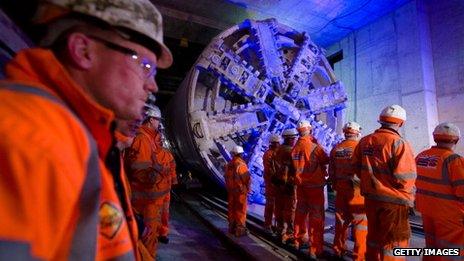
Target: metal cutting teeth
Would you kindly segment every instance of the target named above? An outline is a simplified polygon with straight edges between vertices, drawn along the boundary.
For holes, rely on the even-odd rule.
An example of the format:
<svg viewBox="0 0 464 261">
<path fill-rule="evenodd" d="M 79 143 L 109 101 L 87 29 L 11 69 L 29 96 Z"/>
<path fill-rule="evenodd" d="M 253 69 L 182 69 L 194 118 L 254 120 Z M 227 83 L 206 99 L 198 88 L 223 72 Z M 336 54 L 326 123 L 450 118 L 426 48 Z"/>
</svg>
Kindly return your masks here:
<svg viewBox="0 0 464 261">
<path fill-rule="evenodd" d="M 268 146 L 271 133 L 281 134 L 286 128 L 294 127 L 299 120 L 306 118 L 310 121 L 319 144 L 328 152 L 337 143 L 341 140 L 341 129 L 347 97 L 343 84 L 338 81 L 324 56 L 324 51 L 313 43 L 307 35 L 280 24 L 274 18 L 262 21 L 248 20 L 221 33 L 205 49 L 178 90 L 167 111 L 171 117 L 167 117 L 171 141 L 178 156 L 193 168 L 216 181 L 218 185 L 223 186 L 223 167 L 230 158 L 230 149 L 236 145 L 242 145 L 245 150 L 245 157 L 252 176 L 252 186 L 249 200 L 264 204 L 262 157 Z"/>
</svg>

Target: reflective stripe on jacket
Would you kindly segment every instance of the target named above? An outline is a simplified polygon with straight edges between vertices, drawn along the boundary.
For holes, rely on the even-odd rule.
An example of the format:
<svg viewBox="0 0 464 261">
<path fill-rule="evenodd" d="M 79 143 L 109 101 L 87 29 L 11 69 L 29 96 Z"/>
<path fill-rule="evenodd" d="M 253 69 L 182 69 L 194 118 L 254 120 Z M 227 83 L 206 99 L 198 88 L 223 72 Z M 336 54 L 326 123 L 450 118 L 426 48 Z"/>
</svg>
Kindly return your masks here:
<svg viewBox="0 0 464 261">
<path fill-rule="evenodd" d="M 273 148 L 270 148 L 264 153 L 263 158 L 264 177 L 265 185 L 267 186 L 270 184 L 272 176 L 275 175 L 276 169 L 274 159 L 276 153 L 278 148 L 278 146 L 277 146 Z"/>
<path fill-rule="evenodd" d="M 334 190 L 354 191 L 353 183 L 354 184 L 353 180 L 356 179 L 355 174 L 355 170 L 351 164 L 351 161 L 354 150 L 358 143 L 358 141 L 354 140 L 344 140 L 333 148 L 330 154 L 329 175 L 330 179 L 333 183 Z"/>
<path fill-rule="evenodd" d="M 423 214 L 432 217 L 456 219 L 464 219 L 464 159 L 459 155 L 448 149 L 436 147 L 433 147 L 420 153 L 416 158 L 418 176 L 416 182 L 417 191 L 416 198 L 416 208 Z"/>
<path fill-rule="evenodd" d="M 248 193 L 250 189 L 250 184 L 251 180 L 249 171 L 245 161 L 241 158 L 235 155 L 232 160 L 226 165 L 224 179 L 225 179 L 226 187 L 229 193 Z"/>
<path fill-rule="evenodd" d="M 321 187 L 325 186 L 325 177 L 327 174 L 325 167 L 325 165 L 329 163 L 329 158 L 322 148 L 317 144 L 312 142 L 311 136 L 304 136 L 299 138 L 297 142 L 292 151 L 293 165 L 296 171 L 296 175 L 297 185 L 310 188 Z"/>
<path fill-rule="evenodd" d="M 143 124 L 139 129 L 137 135 L 135 137 L 127 155 L 128 175 L 133 193 L 137 191 L 140 192 L 144 191 L 151 192 L 155 189 L 155 184 L 159 182 L 161 178 L 161 174 L 162 166 L 158 164 L 154 164 L 152 156 L 156 149 L 156 145 L 154 141 L 155 132 Z"/>
<path fill-rule="evenodd" d="M 170 190 L 173 184 L 177 183 L 176 166 L 174 158 L 172 154 L 166 149 L 160 146 L 159 146 L 152 155 L 152 159 L 155 165 L 159 166 L 159 169 L 161 177 L 160 181 L 156 184 L 156 188 L 161 191 L 164 190 Z"/>
<path fill-rule="evenodd" d="M 408 142 L 403 139 L 397 132 L 391 129 L 381 128 L 373 133 L 361 139 L 356 148 L 353 157 L 353 164 L 360 176 L 361 184 L 361 193 L 367 198 L 375 200 L 405 205 L 413 206 L 415 190 L 416 167 L 412 150 Z"/>
<path fill-rule="evenodd" d="M 293 148 L 292 146 L 285 144 L 280 145 L 275 154 L 274 159 L 276 170 L 275 175 L 276 179 L 280 181 L 282 184 L 286 183 L 291 185 L 295 185 L 295 181 L 296 175 L 295 169 L 293 165 L 291 152 Z"/>
<path fill-rule="evenodd" d="M 136 137 L 135 137 L 126 161 L 130 167 L 129 176 L 130 182 L 133 192 L 133 199 L 139 199 L 154 200 L 166 194 L 165 191 L 169 192 L 173 181 L 176 181 L 176 165 L 172 154 L 161 146 L 156 140 L 160 134 L 146 126 L 142 125 Z"/>
<path fill-rule="evenodd" d="M 0 203 L 2 210 L 0 217 L 0 259 L 11 257 L 33 258 L 51 260 L 75 260 L 134 259 L 128 227 L 117 195 L 115 191 L 112 176 L 104 165 L 103 160 L 111 144 L 110 123 L 113 119 L 112 113 L 91 100 L 71 78 L 53 54 L 47 50 L 36 48 L 21 51 L 6 67 L 6 73 L 10 82 L 1 84 L 14 87 L 0 89 L 1 102 L 0 107 L 0 132 L 2 136 L 0 143 L 0 168 L 3 172 L 0 176 Z M 92 145 L 94 138 L 97 144 Z"/>
</svg>

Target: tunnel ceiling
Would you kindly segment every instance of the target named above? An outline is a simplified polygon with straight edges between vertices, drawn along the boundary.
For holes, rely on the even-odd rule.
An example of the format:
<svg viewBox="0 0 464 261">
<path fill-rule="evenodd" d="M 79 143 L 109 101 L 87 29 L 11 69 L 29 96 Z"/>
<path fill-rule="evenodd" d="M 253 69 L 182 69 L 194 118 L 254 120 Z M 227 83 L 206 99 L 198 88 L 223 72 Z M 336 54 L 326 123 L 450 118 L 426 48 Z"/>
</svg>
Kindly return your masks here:
<svg viewBox="0 0 464 261">
<path fill-rule="evenodd" d="M 207 44 L 213 36 L 229 27 L 242 21 L 247 18 L 258 19 L 276 18 L 281 23 L 289 26 L 299 31 L 306 31 L 315 43 L 322 47 L 326 47 L 344 37 L 352 31 L 372 22 L 410 1 L 410 0 L 302 0 L 199 0 L 195 1 L 185 0 L 152 0 L 159 8 L 165 18 L 166 36 L 174 38 L 185 38 L 192 42 Z"/>
</svg>

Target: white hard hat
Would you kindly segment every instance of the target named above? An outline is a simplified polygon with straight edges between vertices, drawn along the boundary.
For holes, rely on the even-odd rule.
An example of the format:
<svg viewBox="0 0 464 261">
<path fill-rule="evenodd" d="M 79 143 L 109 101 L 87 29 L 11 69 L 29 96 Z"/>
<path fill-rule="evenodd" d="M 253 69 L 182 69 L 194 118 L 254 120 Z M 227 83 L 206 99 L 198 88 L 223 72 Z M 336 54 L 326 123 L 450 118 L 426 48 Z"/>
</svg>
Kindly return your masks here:
<svg viewBox="0 0 464 261">
<path fill-rule="evenodd" d="M 379 118 L 379 122 L 398 124 L 400 124 L 406 121 L 406 113 L 405 109 L 400 106 L 395 104 L 396 105 L 391 105 L 384 108 L 380 114 Z"/>
<path fill-rule="evenodd" d="M 281 141 L 281 139 L 279 135 L 277 134 L 272 134 L 270 138 L 270 143 L 280 143 Z"/>
<path fill-rule="evenodd" d="M 301 132 L 307 131 L 312 129 L 312 126 L 311 126 L 309 121 L 305 120 L 300 120 L 297 124 L 297 129 L 300 133 Z"/>
<path fill-rule="evenodd" d="M 140 39 L 138 42 L 142 43 L 152 50 L 160 50 L 157 65 L 160 68 L 166 68 L 170 66 L 173 60 L 171 52 L 163 42 L 163 30 L 161 13 L 157 9 L 149 0 L 48 0 L 41 0 L 37 10 L 34 22 L 47 24 L 57 20 L 59 18 L 65 17 L 72 12 L 94 17 L 108 24 L 125 36 L 129 33 L 129 40 Z M 55 34 L 60 34 L 65 31 L 55 32 Z M 65 30 L 70 28 L 61 28 Z"/>
<path fill-rule="evenodd" d="M 362 128 L 361 127 L 357 122 L 351 121 L 349 122 L 348 122 L 344 125 L 343 130 L 344 133 L 357 134 L 359 134 Z"/>
<path fill-rule="evenodd" d="M 238 144 L 236 147 L 235 145 L 231 151 L 231 153 L 235 155 L 239 154 L 244 153 L 244 150 L 242 146 L 238 146 Z"/>
<path fill-rule="evenodd" d="M 459 128 L 455 125 L 451 123 L 447 122 L 442 123 L 435 127 L 433 134 L 434 139 L 437 143 L 438 141 L 447 142 L 457 142 L 460 138 L 461 134 Z"/>
<path fill-rule="evenodd" d="M 293 137 L 298 135 L 298 131 L 294 128 L 289 128 L 291 129 L 287 129 L 283 131 L 282 136 L 285 137 Z"/>
<path fill-rule="evenodd" d="M 149 92 L 149 94 L 146 101 L 147 104 L 155 104 L 155 103 L 157 99 L 154 93 L 153 92 Z"/>
<path fill-rule="evenodd" d="M 145 117 L 152 117 L 158 119 L 162 119 L 161 111 L 160 111 L 159 107 L 150 104 L 146 104 L 145 107 Z"/>
</svg>

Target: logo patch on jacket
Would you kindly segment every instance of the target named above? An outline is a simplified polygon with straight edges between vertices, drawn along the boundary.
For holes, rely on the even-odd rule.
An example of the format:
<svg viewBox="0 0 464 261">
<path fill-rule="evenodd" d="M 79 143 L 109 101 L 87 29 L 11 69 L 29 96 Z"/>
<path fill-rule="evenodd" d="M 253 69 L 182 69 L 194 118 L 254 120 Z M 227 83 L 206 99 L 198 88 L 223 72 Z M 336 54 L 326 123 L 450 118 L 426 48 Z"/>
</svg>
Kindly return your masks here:
<svg viewBox="0 0 464 261">
<path fill-rule="evenodd" d="M 122 211 L 116 206 L 109 202 L 103 202 L 100 207 L 99 211 L 100 227 L 100 233 L 108 239 L 112 239 L 117 233 L 120 229 L 123 222 L 124 217 Z"/>
<path fill-rule="evenodd" d="M 338 158 L 344 158 L 348 159 L 351 158 L 352 154 L 353 154 L 353 150 L 350 148 L 340 148 L 335 151 L 335 157 Z"/>
<path fill-rule="evenodd" d="M 382 153 L 382 146 L 378 145 L 368 145 L 362 149 L 362 154 L 363 156 L 372 157 L 380 157 Z"/>
<path fill-rule="evenodd" d="M 429 168 L 434 168 L 437 166 L 438 162 L 438 157 L 436 156 L 422 156 L 417 159 L 417 165 L 422 167 Z"/>
</svg>

